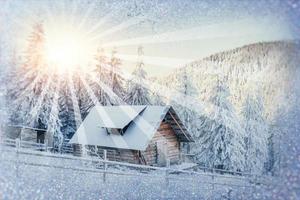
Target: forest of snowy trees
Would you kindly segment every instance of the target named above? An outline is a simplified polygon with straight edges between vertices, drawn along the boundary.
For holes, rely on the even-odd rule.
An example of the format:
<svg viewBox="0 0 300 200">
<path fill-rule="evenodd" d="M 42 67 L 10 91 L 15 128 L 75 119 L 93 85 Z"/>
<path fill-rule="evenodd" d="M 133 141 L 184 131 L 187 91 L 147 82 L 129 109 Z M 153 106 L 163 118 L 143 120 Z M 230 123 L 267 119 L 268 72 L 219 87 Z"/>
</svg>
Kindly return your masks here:
<svg viewBox="0 0 300 200">
<path fill-rule="evenodd" d="M 296 67 L 294 57 L 287 56 L 286 51 L 294 51 L 294 44 L 280 42 L 256 44 L 217 54 L 177 69 L 171 74 L 165 77 L 151 78 L 152 82 L 177 90 L 183 97 L 189 96 L 209 107 L 206 111 L 200 112 L 192 107 L 187 100 L 180 102 L 176 101 L 170 96 L 164 95 L 164 91 L 152 91 L 147 86 L 145 80 L 150 80 L 145 70 L 145 64 L 143 60 L 144 53 L 142 45 L 137 50 L 138 59 L 134 70 L 129 80 L 122 76 L 122 62 L 117 55 L 117 49 L 113 49 L 110 57 L 106 56 L 105 50 L 100 47 L 94 56 L 95 64 L 89 74 L 77 72 L 68 73 L 66 78 L 62 79 L 47 63 L 42 53 L 45 37 L 42 23 L 38 23 L 33 27 L 33 31 L 28 38 L 28 47 L 22 59 L 16 58 L 11 63 L 9 74 L 4 78 L 7 85 L 5 102 L 8 108 L 9 118 L 9 124 L 27 126 L 46 129 L 53 134 L 55 145 L 59 149 L 65 139 L 70 138 L 93 106 L 97 104 L 106 105 L 118 105 L 122 104 L 139 105 L 155 105 L 170 104 L 174 107 L 197 142 L 189 147 L 194 154 L 196 162 L 204 166 L 230 170 L 244 171 L 258 174 L 265 173 L 277 173 L 281 155 L 279 155 L 280 141 L 283 132 L 278 123 L 278 118 L 294 105 L 293 91 L 289 89 L 289 81 L 295 74 Z"/>
<path fill-rule="evenodd" d="M 283 144 L 282 139 L 290 132 L 282 120 L 290 112 L 298 108 L 295 81 L 299 76 L 298 64 L 300 61 L 298 55 L 299 43 L 291 41 L 292 42 L 279 42 L 259 43 L 216 54 L 178 69 L 166 77 L 155 79 L 160 84 L 175 89 L 181 93 L 195 99 L 204 104 L 203 113 L 189 106 L 189 102 L 178 103 L 172 100 L 172 96 L 161 95 L 165 102 L 170 102 L 178 112 L 187 127 L 193 135 L 196 141 L 190 148 L 194 152 L 197 162 L 204 166 L 235 170 L 239 170 L 257 174 L 266 173 L 279 174 L 281 159 L 286 159 L 282 154 L 282 146 L 288 144 Z"/>
</svg>

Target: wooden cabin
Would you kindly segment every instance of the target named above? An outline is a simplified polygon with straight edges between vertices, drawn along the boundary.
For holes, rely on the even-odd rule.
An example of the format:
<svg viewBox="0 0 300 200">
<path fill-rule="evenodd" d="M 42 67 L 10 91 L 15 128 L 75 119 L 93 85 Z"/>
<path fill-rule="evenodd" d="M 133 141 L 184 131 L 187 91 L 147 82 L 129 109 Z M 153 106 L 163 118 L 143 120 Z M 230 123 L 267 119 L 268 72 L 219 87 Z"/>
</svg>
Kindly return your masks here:
<svg viewBox="0 0 300 200">
<path fill-rule="evenodd" d="M 117 161 L 156 166 L 165 166 L 168 159 L 172 165 L 181 161 L 181 151 L 182 143 L 188 143 L 194 141 L 171 106 L 95 106 L 90 112 L 71 139 L 69 143 L 74 145 L 75 152 L 79 152 L 80 156 L 84 153 L 91 155 L 103 156 L 103 150 L 107 149 L 107 159 Z M 81 149 L 87 149 L 86 152 Z"/>
</svg>

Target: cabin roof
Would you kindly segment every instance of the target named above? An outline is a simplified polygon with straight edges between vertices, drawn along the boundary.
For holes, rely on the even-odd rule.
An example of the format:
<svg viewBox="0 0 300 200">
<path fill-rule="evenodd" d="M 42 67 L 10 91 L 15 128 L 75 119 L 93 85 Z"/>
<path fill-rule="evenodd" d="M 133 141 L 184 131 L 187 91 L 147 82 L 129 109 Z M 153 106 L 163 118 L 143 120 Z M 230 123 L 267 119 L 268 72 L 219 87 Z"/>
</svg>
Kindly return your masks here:
<svg viewBox="0 0 300 200">
<path fill-rule="evenodd" d="M 165 119 L 172 127 L 179 140 L 183 142 L 193 142 L 192 138 L 183 125 L 176 113 L 171 106 L 94 106 L 69 142 L 74 144 L 93 145 L 122 149 L 145 150 L 160 126 L 161 122 Z M 108 134 L 108 128 L 112 128 L 123 129 L 123 134 Z"/>
<path fill-rule="evenodd" d="M 145 106 L 105 106 L 107 107 L 101 106 L 97 106 L 94 108 L 98 111 L 96 112 L 91 112 L 92 117 L 97 120 L 97 125 L 101 127 L 112 128 L 122 129 L 132 121 L 140 113 L 147 107 Z"/>
</svg>

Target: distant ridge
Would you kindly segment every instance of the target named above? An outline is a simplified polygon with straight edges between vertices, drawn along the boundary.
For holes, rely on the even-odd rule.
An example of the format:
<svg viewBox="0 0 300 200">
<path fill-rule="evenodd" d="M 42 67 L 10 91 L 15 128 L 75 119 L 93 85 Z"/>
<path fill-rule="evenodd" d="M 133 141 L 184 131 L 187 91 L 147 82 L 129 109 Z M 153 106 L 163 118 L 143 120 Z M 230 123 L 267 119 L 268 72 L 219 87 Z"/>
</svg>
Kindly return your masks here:
<svg viewBox="0 0 300 200">
<path fill-rule="evenodd" d="M 171 73 L 164 77 L 160 77 L 156 78 L 156 82 L 171 88 L 175 89 L 181 93 L 185 93 L 202 101 L 207 101 L 210 97 L 210 92 L 211 86 L 216 81 L 215 77 L 219 72 L 230 89 L 230 99 L 234 106 L 238 115 L 245 101 L 246 96 L 250 93 L 259 93 L 263 98 L 265 110 L 265 115 L 270 122 L 280 109 L 289 109 L 294 105 L 295 99 L 292 94 L 294 94 L 295 86 L 290 83 L 299 76 L 300 50 L 300 41 L 296 40 L 290 40 L 288 41 L 283 41 L 263 42 L 246 45 L 230 50 L 214 54 L 210 56 L 192 62 L 180 68 L 176 69 Z M 186 74 L 188 80 L 184 80 L 183 74 Z M 179 105 L 177 109 L 184 109 Z"/>
</svg>

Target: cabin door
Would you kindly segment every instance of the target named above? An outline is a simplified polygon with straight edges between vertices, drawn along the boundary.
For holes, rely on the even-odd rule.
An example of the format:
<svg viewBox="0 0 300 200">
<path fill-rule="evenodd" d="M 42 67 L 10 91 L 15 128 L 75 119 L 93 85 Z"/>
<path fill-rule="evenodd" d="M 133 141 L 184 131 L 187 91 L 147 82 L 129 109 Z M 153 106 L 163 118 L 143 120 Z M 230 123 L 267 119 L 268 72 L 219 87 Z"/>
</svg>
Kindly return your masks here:
<svg viewBox="0 0 300 200">
<path fill-rule="evenodd" d="M 167 142 L 164 138 L 164 140 L 157 141 L 156 145 L 157 147 L 157 164 L 160 166 L 166 166 L 168 155 L 168 147 Z"/>
</svg>

